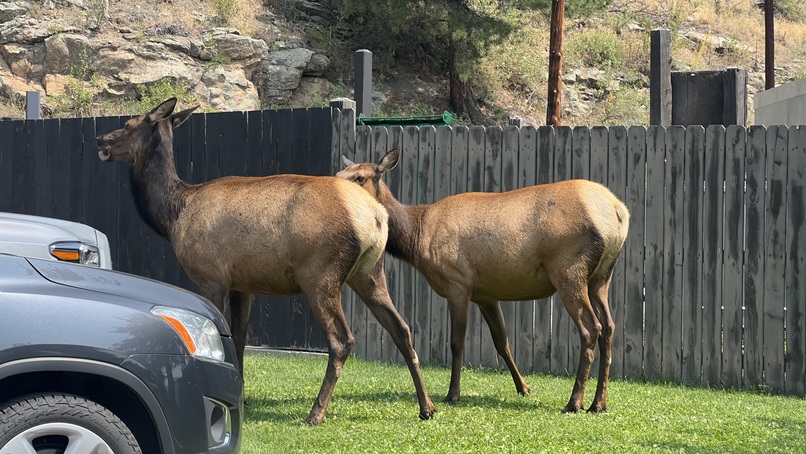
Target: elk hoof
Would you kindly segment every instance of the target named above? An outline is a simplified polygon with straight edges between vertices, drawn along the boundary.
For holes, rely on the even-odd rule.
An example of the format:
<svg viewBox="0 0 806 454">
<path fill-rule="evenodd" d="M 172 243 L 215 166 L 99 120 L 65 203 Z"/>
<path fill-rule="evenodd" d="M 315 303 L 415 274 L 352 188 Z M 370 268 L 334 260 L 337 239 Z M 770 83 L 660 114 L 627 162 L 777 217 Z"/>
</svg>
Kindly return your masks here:
<svg viewBox="0 0 806 454">
<path fill-rule="evenodd" d="M 303 422 L 305 425 L 310 426 L 318 426 L 322 424 L 326 418 L 322 417 L 321 418 L 312 416 L 309 415 Z"/>
<path fill-rule="evenodd" d="M 420 412 L 419 417 L 419 419 L 424 421 L 427 420 L 432 419 L 436 410 L 433 410 L 429 412 L 428 411 L 424 412 Z"/>
<path fill-rule="evenodd" d="M 587 412 L 590 413 L 594 413 L 598 414 L 599 413 L 606 412 L 606 406 L 601 406 L 597 404 L 593 404 L 588 408 Z"/>
<path fill-rule="evenodd" d="M 570 413 L 577 413 L 579 410 L 579 405 L 574 403 L 568 402 L 570 403 L 566 405 L 562 411 L 563 414 Z"/>
<path fill-rule="evenodd" d="M 448 394 L 443 400 L 444 403 L 451 404 L 457 404 L 459 401 L 459 397 L 458 395 L 454 396 L 455 395 Z"/>
<path fill-rule="evenodd" d="M 525 397 L 530 395 L 531 391 L 532 390 L 530 386 L 526 385 L 523 389 L 518 391 L 519 395 L 523 396 Z"/>
</svg>

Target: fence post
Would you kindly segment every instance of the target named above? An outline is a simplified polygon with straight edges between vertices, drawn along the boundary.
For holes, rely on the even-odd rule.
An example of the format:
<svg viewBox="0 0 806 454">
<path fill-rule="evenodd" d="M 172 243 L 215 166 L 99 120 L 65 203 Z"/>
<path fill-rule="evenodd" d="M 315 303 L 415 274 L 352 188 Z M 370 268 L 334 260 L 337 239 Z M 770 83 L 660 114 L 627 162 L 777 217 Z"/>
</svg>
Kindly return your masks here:
<svg viewBox="0 0 806 454">
<path fill-rule="evenodd" d="M 508 125 L 510 126 L 514 126 L 521 127 L 526 126 L 526 124 L 522 117 L 516 116 L 510 116 L 508 120 Z"/>
<path fill-rule="evenodd" d="M 360 49 L 354 53 L 354 88 L 357 105 L 356 115 L 362 114 L 366 117 L 371 117 L 372 111 L 372 53 L 366 49 Z"/>
<path fill-rule="evenodd" d="M 40 112 L 40 93 L 37 91 L 26 91 L 26 119 L 31 120 L 37 120 L 41 119 Z"/>
<path fill-rule="evenodd" d="M 671 31 L 664 29 L 657 29 L 651 31 L 651 53 L 650 76 L 650 125 L 671 126 L 672 112 L 671 56 Z"/>
</svg>

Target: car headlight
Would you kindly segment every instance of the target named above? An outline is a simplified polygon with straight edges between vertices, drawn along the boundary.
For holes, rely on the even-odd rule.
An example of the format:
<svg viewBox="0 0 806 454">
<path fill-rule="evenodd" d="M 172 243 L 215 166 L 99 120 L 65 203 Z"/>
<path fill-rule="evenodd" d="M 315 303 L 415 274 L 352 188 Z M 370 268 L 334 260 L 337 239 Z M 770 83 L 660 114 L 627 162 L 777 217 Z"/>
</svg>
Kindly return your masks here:
<svg viewBox="0 0 806 454">
<path fill-rule="evenodd" d="M 209 319 L 193 312 L 173 307 L 157 306 L 151 309 L 151 313 L 160 317 L 164 320 L 178 333 L 191 355 L 202 358 L 211 359 L 217 361 L 223 361 L 225 357 L 223 345 L 219 331 L 213 322 Z"/>
<path fill-rule="evenodd" d="M 76 241 L 66 241 L 62 242 L 55 242 L 49 246 L 50 254 L 59 260 L 64 261 L 83 264 L 87 265 L 100 266 L 100 258 L 99 249 L 95 246 L 86 244 Z"/>
</svg>

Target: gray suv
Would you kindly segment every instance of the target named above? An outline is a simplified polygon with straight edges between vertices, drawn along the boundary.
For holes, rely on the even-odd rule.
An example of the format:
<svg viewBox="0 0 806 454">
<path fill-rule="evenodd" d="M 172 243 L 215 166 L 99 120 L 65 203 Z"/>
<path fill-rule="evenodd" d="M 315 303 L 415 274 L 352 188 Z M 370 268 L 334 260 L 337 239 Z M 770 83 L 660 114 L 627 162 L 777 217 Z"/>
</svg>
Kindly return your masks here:
<svg viewBox="0 0 806 454">
<path fill-rule="evenodd" d="M 0 454 L 35 453 L 222 453 L 239 452 L 243 410 L 243 383 L 229 329 L 222 315 L 209 302 L 190 292 L 152 280 L 100 268 L 0 253 L 0 432 Z"/>
</svg>

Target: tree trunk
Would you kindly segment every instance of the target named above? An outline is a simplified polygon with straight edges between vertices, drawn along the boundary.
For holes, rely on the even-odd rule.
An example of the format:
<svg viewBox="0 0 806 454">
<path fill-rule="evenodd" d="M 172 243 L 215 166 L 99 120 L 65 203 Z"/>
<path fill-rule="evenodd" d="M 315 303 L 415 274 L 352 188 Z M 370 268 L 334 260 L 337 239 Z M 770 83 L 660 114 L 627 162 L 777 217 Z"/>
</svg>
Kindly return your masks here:
<svg viewBox="0 0 806 454">
<path fill-rule="evenodd" d="M 482 113 L 473 95 L 469 80 L 462 80 L 458 71 L 457 63 L 463 54 L 466 43 L 464 39 L 455 40 L 451 37 L 450 42 L 449 69 L 450 95 L 450 108 L 459 116 L 467 116 L 473 124 L 488 125 L 495 124 L 492 120 Z"/>
</svg>

